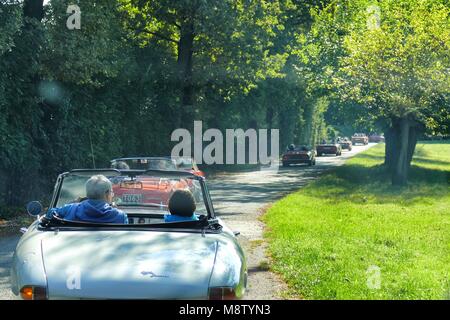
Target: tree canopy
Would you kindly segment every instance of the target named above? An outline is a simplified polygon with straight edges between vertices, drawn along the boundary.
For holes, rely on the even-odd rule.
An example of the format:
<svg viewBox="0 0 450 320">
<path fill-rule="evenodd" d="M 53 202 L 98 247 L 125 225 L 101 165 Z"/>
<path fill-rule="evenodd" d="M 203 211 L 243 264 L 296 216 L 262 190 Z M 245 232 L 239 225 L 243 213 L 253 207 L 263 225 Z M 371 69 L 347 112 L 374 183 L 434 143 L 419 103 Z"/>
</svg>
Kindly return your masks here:
<svg viewBox="0 0 450 320">
<path fill-rule="evenodd" d="M 48 195 L 57 173 L 76 167 L 104 167 L 114 157 L 144 155 L 169 155 L 172 145 L 170 134 L 176 128 L 191 128 L 194 120 L 203 120 L 203 128 L 255 128 L 280 129 L 280 143 L 282 147 L 292 143 L 313 145 L 320 140 L 340 134 L 348 135 L 355 131 L 385 131 L 387 139 L 387 150 L 404 150 L 403 155 L 387 152 L 392 171 L 398 171 L 398 158 L 411 158 L 417 134 L 422 130 L 435 133 L 449 133 L 449 5 L 445 0 L 356 1 L 320 0 L 220 0 L 149 1 L 145 0 L 79 0 L 75 2 L 81 11 L 80 28 L 68 29 L 67 22 L 71 15 L 67 10 L 72 1 L 64 0 L 37 1 L 27 0 L 0 0 L 0 156 L 0 205 L 21 205 L 30 198 Z M 400 142 L 406 131 L 400 130 L 403 119 L 407 119 L 407 143 Z"/>
</svg>

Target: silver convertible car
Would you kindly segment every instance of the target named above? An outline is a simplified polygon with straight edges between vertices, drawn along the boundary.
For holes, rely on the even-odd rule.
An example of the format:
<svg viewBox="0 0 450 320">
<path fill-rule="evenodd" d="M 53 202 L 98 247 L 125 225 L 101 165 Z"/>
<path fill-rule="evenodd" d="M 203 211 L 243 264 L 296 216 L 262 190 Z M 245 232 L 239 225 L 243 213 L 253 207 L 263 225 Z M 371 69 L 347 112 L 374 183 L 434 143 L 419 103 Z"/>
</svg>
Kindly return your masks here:
<svg viewBox="0 0 450 320">
<path fill-rule="evenodd" d="M 27 207 L 28 212 L 38 218 L 24 232 L 15 250 L 11 272 L 12 293 L 23 299 L 184 299 L 239 299 L 243 297 L 247 283 L 247 269 L 244 255 L 235 235 L 215 214 L 209 193 L 203 177 L 180 171 L 136 170 L 83 170 L 65 172 L 58 177 L 49 210 L 44 211 L 39 202 L 31 202 Z M 113 183 L 114 201 L 116 206 L 127 213 L 129 224 L 112 224 L 69 221 L 60 218 L 50 209 L 79 201 L 85 197 L 85 183 L 92 175 L 104 174 Z M 167 201 L 173 191 L 180 188 L 195 191 L 198 221 L 164 222 L 164 215 L 168 214 Z"/>
</svg>

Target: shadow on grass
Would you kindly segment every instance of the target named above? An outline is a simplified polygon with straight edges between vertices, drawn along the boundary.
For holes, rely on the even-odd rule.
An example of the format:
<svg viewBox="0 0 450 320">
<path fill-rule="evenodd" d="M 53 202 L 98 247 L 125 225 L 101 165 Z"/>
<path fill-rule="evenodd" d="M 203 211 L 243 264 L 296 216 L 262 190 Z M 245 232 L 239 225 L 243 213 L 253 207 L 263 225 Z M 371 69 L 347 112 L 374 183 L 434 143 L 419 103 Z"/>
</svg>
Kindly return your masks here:
<svg viewBox="0 0 450 320">
<path fill-rule="evenodd" d="M 418 164 L 438 165 L 450 165 L 450 163 L 445 161 L 435 160 L 423 157 L 418 157 L 414 156 L 413 163 Z"/>
</svg>

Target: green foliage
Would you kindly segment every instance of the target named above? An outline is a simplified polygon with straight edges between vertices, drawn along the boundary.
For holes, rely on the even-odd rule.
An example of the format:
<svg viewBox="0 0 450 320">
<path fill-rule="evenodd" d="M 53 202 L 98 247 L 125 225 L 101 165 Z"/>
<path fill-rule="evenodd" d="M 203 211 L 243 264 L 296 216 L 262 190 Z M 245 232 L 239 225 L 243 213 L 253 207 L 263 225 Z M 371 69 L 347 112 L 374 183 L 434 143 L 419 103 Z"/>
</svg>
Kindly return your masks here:
<svg viewBox="0 0 450 320">
<path fill-rule="evenodd" d="M 349 55 L 342 60 L 342 70 L 345 75 L 342 79 L 344 88 L 348 89 L 348 94 L 366 103 L 378 106 L 377 111 L 387 116 L 403 117 L 407 115 L 413 115 L 418 118 L 422 117 L 424 109 L 433 105 L 437 98 L 450 91 L 450 76 L 448 69 L 450 62 L 450 9 L 440 1 L 423 1 L 389 1 L 380 3 L 381 19 L 380 27 L 372 30 L 364 27 L 365 15 L 360 14 L 355 20 L 360 21 L 361 25 L 350 32 L 344 41 L 344 47 Z"/>
<path fill-rule="evenodd" d="M 0 150 L 1 203 L 21 205 L 31 198 L 48 195 L 57 173 L 76 167 L 106 167 L 112 157 L 140 155 L 168 155 L 171 149 L 170 133 L 178 127 L 192 127 L 192 120 L 203 120 L 204 128 L 280 128 L 281 147 L 291 143 L 312 145 L 322 139 L 358 128 L 371 128 L 385 122 L 380 117 L 398 111 L 399 105 L 390 102 L 408 98 L 414 93 L 420 94 L 419 102 L 408 109 L 421 115 L 432 132 L 448 131 L 448 86 L 448 47 L 447 8 L 437 0 L 425 4 L 417 0 L 419 11 L 413 14 L 409 3 L 402 6 L 389 2 L 381 4 L 386 26 L 381 32 L 365 30 L 366 1 L 286 0 L 230 1 L 209 1 L 193 0 L 171 1 L 119 0 L 75 1 L 81 9 L 81 30 L 68 30 L 66 26 L 68 0 L 50 0 L 42 20 L 23 16 L 21 1 L 1 0 L 0 11 Z M 378 75 L 395 75 L 395 66 L 408 67 L 413 60 L 415 85 L 402 92 L 400 84 L 407 81 L 408 72 L 399 73 L 396 79 L 376 80 Z M 182 107 L 187 86 L 192 105 Z M 400 41 L 404 45 L 398 55 L 394 48 Z M 383 54 L 386 59 L 378 64 L 377 54 Z M 387 87 L 377 87 L 380 81 L 385 81 Z M 366 64 L 374 67 L 366 69 L 361 66 Z"/>
<path fill-rule="evenodd" d="M 21 16 L 21 11 L 19 5 L 7 5 L 0 2 L 0 30 L 2 31 L 0 34 L 0 56 L 11 49 L 14 45 L 13 36 L 19 29 L 22 23 Z"/>
<path fill-rule="evenodd" d="M 448 4 L 441 0 L 425 1 L 421 0 L 383 1 L 357 0 L 359 1 L 337 1 L 320 11 L 316 11 L 314 23 L 308 36 L 299 40 L 306 46 L 298 53 L 316 77 L 315 82 L 318 88 L 331 90 L 342 101 L 357 102 L 375 121 L 398 117 L 412 116 L 423 123 L 439 117 L 450 90 L 450 75 L 448 69 L 450 62 L 450 25 Z M 378 11 L 379 19 L 375 16 Z"/>
<path fill-rule="evenodd" d="M 47 197 L 58 173 L 76 167 L 107 167 L 111 158 L 122 156 L 145 155 L 168 155 L 171 147 L 170 133 L 180 125 L 179 45 L 183 30 L 192 25 L 193 31 L 192 81 L 195 92 L 194 118 L 204 121 L 205 127 L 228 128 L 263 128 L 267 126 L 278 129 L 282 114 L 284 124 L 294 131 L 301 117 L 301 86 L 295 77 L 286 77 L 285 64 L 287 60 L 286 40 L 293 35 L 293 27 L 284 33 L 288 8 L 292 12 L 296 7 L 289 1 L 155 1 L 90 1 L 80 0 L 75 3 L 81 8 L 81 30 L 70 30 L 65 26 L 69 15 L 66 10 L 71 1 L 51 0 L 45 8 L 43 21 L 23 16 L 21 3 L 13 1 L 2 1 L 0 8 L 0 132 L 1 139 L 0 154 L 3 161 L 0 165 L 0 204 L 22 205 L 29 199 Z M 285 83 L 290 87 L 283 92 Z M 182 123 L 186 128 L 192 124 Z M 268 116 L 272 109 L 273 117 Z"/>
<path fill-rule="evenodd" d="M 46 31 L 46 54 L 41 61 L 41 75 L 47 79 L 60 81 L 66 83 L 72 83 L 82 86 L 102 86 L 108 78 L 113 78 L 117 76 L 119 71 L 128 62 L 126 58 L 127 49 L 123 45 L 121 39 L 124 34 L 121 29 L 118 9 L 107 0 L 98 0 L 94 1 L 84 0 L 77 1 L 77 5 L 81 8 L 81 30 L 69 30 L 66 26 L 66 21 L 69 16 L 66 12 L 68 5 L 74 1 L 64 0 L 52 0 L 48 9 L 46 18 L 49 23 L 45 23 Z"/>
</svg>

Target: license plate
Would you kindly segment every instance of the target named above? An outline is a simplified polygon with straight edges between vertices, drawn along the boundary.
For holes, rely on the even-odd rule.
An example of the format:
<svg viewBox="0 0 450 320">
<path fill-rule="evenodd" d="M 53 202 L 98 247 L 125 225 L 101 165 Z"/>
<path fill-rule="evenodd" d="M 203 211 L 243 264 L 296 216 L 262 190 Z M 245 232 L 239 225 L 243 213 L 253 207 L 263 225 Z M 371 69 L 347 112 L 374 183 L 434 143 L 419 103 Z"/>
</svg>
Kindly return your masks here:
<svg viewBox="0 0 450 320">
<path fill-rule="evenodd" d="M 122 202 L 129 203 L 142 203 L 143 201 L 143 195 L 141 194 L 126 194 L 122 195 Z"/>
</svg>

